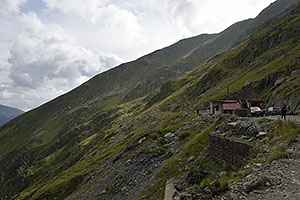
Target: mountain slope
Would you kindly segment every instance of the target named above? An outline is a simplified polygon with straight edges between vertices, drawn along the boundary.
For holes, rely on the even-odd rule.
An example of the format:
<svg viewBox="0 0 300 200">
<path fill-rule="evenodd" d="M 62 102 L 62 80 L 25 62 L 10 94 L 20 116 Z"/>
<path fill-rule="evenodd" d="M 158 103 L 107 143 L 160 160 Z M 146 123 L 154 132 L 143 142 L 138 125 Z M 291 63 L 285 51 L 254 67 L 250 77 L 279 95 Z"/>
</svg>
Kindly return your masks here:
<svg viewBox="0 0 300 200">
<path fill-rule="evenodd" d="M 18 109 L 6 106 L 0 105 L 0 126 L 4 124 L 10 120 L 14 118 L 23 113 L 24 113 L 24 112 Z"/>
<path fill-rule="evenodd" d="M 204 63 L 210 58 L 217 54 L 219 54 L 229 49 L 242 41 L 246 38 L 255 34 L 263 29 L 267 26 L 271 25 L 274 20 L 276 20 L 276 16 L 278 16 L 284 11 L 292 5 L 299 1 L 297 0 L 278 0 L 262 11 L 256 18 L 252 19 L 245 20 L 234 24 L 222 32 L 218 34 L 213 38 L 207 41 L 207 42 L 190 52 L 189 56 L 185 57 L 174 65 L 186 65 L 187 62 L 193 68 L 198 66 Z"/>
<path fill-rule="evenodd" d="M 287 103 L 294 109 L 299 109 L 300 80 L 300 66 L 297 60 L 299 48 L 300 5 L 289 11 L 271 26 L 258 33 L 255 37 L 248 39 L 230 51 L 215 58 L 206 64 L 196 69 L 185 76 L 168 82 L 164 84 L 157 96 L 163 96 L 145 112 L 132 119 L 133 129 L 121 129 L 121 133 L 124 131 L 135 137 L 122 152 L 112 159 L 110 166 L 115 166 L 115 170 L 107 169 L 104 164 L 98 166 L 99 171 L 95 171 L 92 178 L 81 188 L 76 193 L 71 195 L 68 199 L 119 199 L 163 199 L 163 190 L 166 180 L 171 178 L 184 179 L 191 184 L 200 184 L 203 176 L 214 180 L 225 169 L 208 159 L 205 154 L 208 137 L 207 133 L 213 130 L 219 122 L 206 116 L 196 116 L 193 111 L 199 106 L 207 105 L 208 101 L 225 97 L 227 87 L 229 84 L 232 98 L 260 98 L 266 100 L 270 106 Z M 133 176 L 127 166 L 138 171 Z M 190 160 L 200 157 L 195 164 L 189 164 Z M 146 191 L 141 195 L 135 188 Z M 153 167 L 159 162 L 159 168 Z M 143 160 L 143 159 L 150 160 L 149 163 Z M 148 166 L 142 168 L 141 164 Z M 199 176 L 200 182 L 196 181 Z M 143 154 L 152 155 L 148 157 Z"/>
<path fill-rule="evenodd" d="M 274 95 L 280 100 L 288 102 L 293 99 L 292 109 L 299 109 L 299 102 L 296 97 L 299 91 L 298 39 L 299 21 L 299 5 L 252 38 L 248 38 L 232 50 L 215 57 L 203 65 L 194 61 L 194 57 L 189 58 L 201 46 L 210 42 L 221 35 L 203 35 L 185 40 L 141 58 L 136 61 L 124 64 L 95 77 L 78 88 L 0 127 L 0 195 L 5 199 L 62 199 L 66 198 L 73 199 L 139 199 L 152 192 L 154 200 L 162 197 L 162 187 L 167 179 L 180 174 L 184 168 L 189 157 L 206 148 L 209 133 L 221 122 L 214 117 L 198 116 L 194 113 L 198 106 L 206 106 L 210 99 L 224 98 L 226 88 L 229 84 L 232 97 L 243 97 L 247 90 L 251 97 L 264 99 L 272 104 Z M 208 168 L 212 165 L 217 171 L 219 167 L 205 158 L 200 162 Z M 192 69 L 195 65 L 199 66 L 188 74 L 181 76 L 187 69 Z M 179 139 L 175 143 L 171 144 L 172 133 Z M 176 65 L 185 59 L 187 65 Z M 171 77 L 178 78 L 166 82 Z"/>
</svg>

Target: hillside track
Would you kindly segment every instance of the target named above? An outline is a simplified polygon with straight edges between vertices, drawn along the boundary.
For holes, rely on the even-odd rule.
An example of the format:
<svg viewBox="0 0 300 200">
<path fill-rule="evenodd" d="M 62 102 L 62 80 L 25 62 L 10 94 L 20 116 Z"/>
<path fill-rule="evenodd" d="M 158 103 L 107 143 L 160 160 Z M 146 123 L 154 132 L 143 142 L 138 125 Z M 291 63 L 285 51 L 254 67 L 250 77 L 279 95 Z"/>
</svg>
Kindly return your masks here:
<svg viewBox="0 0 300 200">
<path fill-rule="evenodd" d="M 286 120 L 292 121 L 298 123 L 300 123 L 300 115 L 287 115 L 286 118 Z M 269 116 L 265 118 L 276 120 L 281 118 L 280 117 L 279 115 L 278 115 L 274 115 L 276 116 Z"/>
</svg>

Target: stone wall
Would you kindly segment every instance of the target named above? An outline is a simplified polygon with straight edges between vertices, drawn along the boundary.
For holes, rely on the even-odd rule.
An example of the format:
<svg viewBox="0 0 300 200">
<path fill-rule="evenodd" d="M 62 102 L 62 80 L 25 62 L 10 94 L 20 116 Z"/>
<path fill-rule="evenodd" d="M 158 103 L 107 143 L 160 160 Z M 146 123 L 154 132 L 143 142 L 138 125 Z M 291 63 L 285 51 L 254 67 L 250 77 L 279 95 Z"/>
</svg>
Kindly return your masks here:
<svg viewBox="0 0 300 200">
<path fill-rule="evenodd" d="M 211 133 L 210 136 L 210 142 L 208 150 L 208 152 L 213 159 L 214 160 L 218 163 L 223 166 L 228 165 L 232 167 L 233 169 L 237 169 L 243 165 L 250 157 L 250 153 L 253 146 L 251 143 L 244 140 L 240 138 L 232 137 L 225 137 L 218 134 Z"/>
</svg>

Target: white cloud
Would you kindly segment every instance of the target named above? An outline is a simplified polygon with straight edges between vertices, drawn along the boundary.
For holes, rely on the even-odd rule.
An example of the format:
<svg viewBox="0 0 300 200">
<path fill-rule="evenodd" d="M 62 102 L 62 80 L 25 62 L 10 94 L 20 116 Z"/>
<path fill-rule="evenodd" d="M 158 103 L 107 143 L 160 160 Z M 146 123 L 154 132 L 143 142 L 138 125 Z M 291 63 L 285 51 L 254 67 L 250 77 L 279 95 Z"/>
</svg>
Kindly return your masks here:
<svg viewBox="0 0 300 200">
<path fill-rule="evenodd" d="M 55 23 L 59 24 L 68 32 L 72 33 L 80 43 L 85 45 L 89 49 L 95 52 L 101 51 L 119 55 L 121 57 L 127 60 L 131 60 L 142 54 L 140 53 L 132 53 L 135 52 L 142 51 L 150 43 L 144 30 L 144 26 L 141 18 L 135 14 L 132 10 L 128 10 L 128 5 L 125 7 L 112 1 L 104 0 L 106 1 L 92 0 L 89 1 L 75 0 L 82 3 L 77 3 L 66 0 L 61 1 L 51 0 L 44 0 L 49 11 L 50 12 L 58 11 L 54 17 Z M 83 2 L 84 6 L 80 6 Z M 59 16 L 59 20 L 57 20 L 57 16 Z"/>
<path fill-rule="evenodd" d="M 1 3 L 0 10 L 0 14 L 2 14 L 6 15 L 12 12 L 13 13 L 17 13 L 19 12 L 19 8 L 22 4 L 26 3 L 27 0 L 1 0 L 0 3 Z"/>
<path fill-rule="evenodd" d="M 75 87 L 97 74 L 122 62 L 117 56 L 104 55 L 95 55 L 89 50 L 77 44 L 75 39 L 57 25 L 46 25 L 41 22 L 35 14 L 30 13 L 19 16 L 17 21 L 19 25 L 23 27 L 23 31 L 14 39 L 13 44 L 10 49 L 10 56 L 8 60 L 10 67 L 8 77 L 10 81 L 0 81 L 4 89 L 1 93 L 1 98 L 4 102 L 8 99 L 14 99 L 19 96 L 17 99 L 26 102 L 30 105 L 41 102 L 45 99 L 49 100 L 54 97 Z M 23 90 L 22 94 L 18 93 Z"/>
<path fill-rule="evenodd" d="M 216 33 L 222 31 L 235 22 L 250 18 L 256 17 L 263 8 L 267 7 L 271 3 L 275 0 L 226 0 L 228 1 L 220 0 L 169 0 L 162 1 L 156 0 L 147 0 L 151 1 L 153 6 L 158 6 L 156 10 L 159 10 L 162 16 L 165 15 L 165 19 L 169 21 L 172 26 L 184 37 L 188 37 L 202 33 Z"/>
<path fill-rule="evenodd" d="M 180 31 L 182 35 L 189 36 L 193 35 L 193 33 L 191 29 L 190 29 L 192 25 L 194 20 L 198 17 L 199 10 L 197 8 L 197 4 L 194 2 L 187 0 L 173 0 L 168 2 L 166 9 L 168 14 L 170 15 L 169 19 L 171 19 L 172 24 L 174 24 L 176 28 Z"/>
<path fill-rule="evenodd" d="M 47 7 L 52 10 L 56 10 L 60 11 L 64 13 L 70 13 L 75 15 L 79 15 L 79 16 L 93 21 L 94 23 L 96 20 L 96 18 L 102 13 L 98 11 L 100 10 L 107 5 L 110 1 L 108 0 L 71 0 L 73 1 L 67 0 L 43 0 L 46 4 Z"/>
</svg>

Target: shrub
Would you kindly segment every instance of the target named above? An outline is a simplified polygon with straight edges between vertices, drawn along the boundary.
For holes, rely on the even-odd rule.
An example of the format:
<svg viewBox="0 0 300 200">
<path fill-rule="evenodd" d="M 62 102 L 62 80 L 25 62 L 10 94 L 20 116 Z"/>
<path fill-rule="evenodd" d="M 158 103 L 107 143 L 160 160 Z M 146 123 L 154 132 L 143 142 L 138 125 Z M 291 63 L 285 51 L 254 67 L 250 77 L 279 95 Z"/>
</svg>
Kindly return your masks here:
<svg viewBox="0 0 300 200">
<path fill-rule="evenodd" d="M 192 185 L 199 185 L 205 177 L 207 173 L 206 173 L 203 171 L 199 169 L 195 169 L 191 170 L 188 174 L 186 179 L 189 184 Z"/>
<path fill-rule="evenodd" d="M 157 133 L 155 132 L 150 134 L 151 139 L 156 140 L 161 136 Z"/>
<path fill-rule="evenodd" d="M 201 181 L 201 185 L 204 186 L 210 186 L 211 184 L 211 180 L 207 178 L 205 178 Z"/>
<path fill-rule="evenodd" d="M 275 160 L 281 159 L 283 158 L 287 158 L 288 156 L 288 154 L 285 147 L 282 144 L 279 148 L 272 153 L 267 162 L 270 163 Z"/>
<path fill-rule="evenodd" d="M 189 131 L 184 131 L 186 132 L 182 132 L 178 137 L 180 141 L 182 141 L 187 138 L 191 135 Z"/>
</svg>

